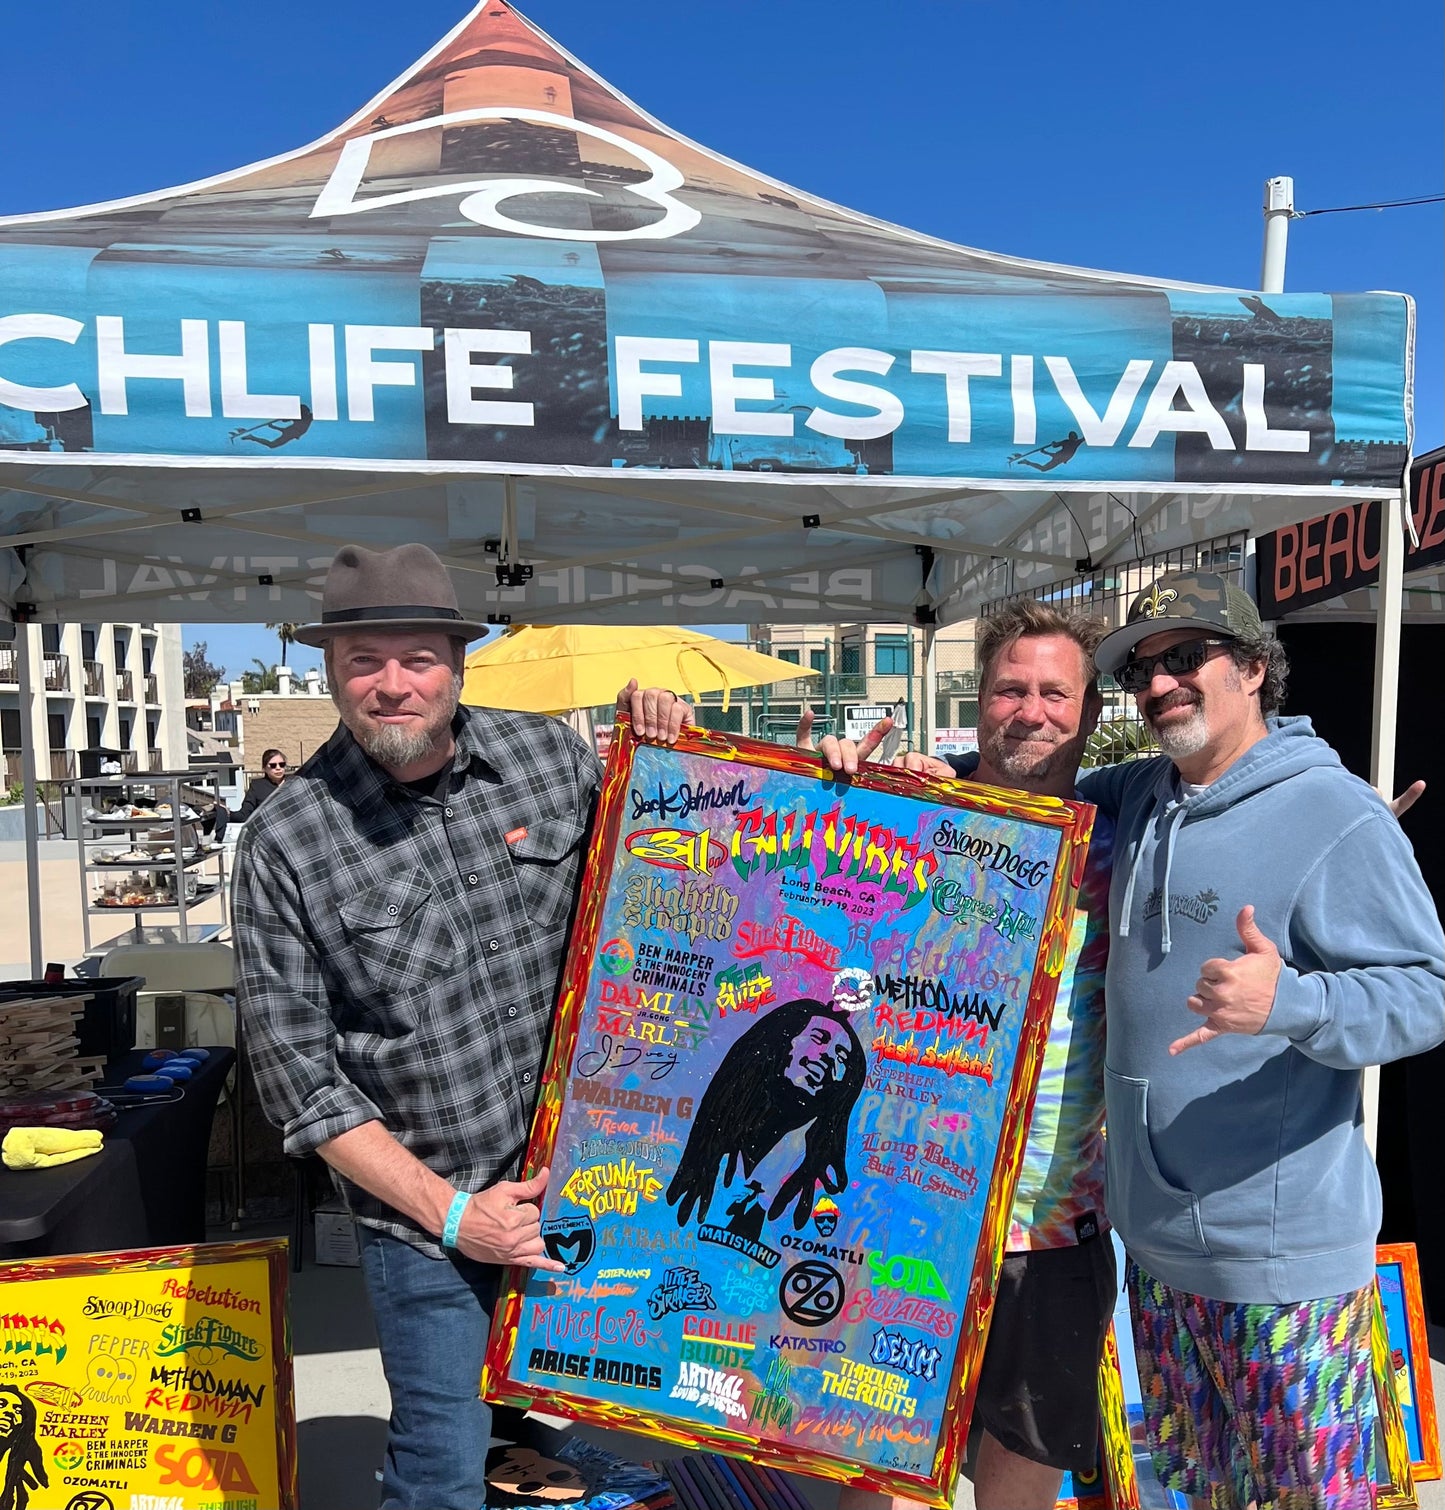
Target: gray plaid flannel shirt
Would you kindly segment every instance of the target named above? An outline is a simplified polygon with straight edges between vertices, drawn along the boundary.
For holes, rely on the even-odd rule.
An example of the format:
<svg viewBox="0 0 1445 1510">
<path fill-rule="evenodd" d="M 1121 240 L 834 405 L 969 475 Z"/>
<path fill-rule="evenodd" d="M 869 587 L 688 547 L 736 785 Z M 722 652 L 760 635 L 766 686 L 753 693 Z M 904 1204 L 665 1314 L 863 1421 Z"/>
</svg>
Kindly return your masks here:
<svg viewBox="0 0 1445 1510">
<path fill-rule="evenodd" d="M 553 719 L 489 709 L 462 709 L 456 727 L 457 751 L 447 796 L 426 799 L 397 784 L 365 756 L 344 726 L 249 821 L 238 850 L 234 905 L 238 998 L 251 1063 L 267 1116 L 282 1129 L 288 1154 L 306 1154 L 342 1132 L 377 1119 L 415 1156 L 462 1189 L 477 1190 L 516 1173 L 529 1128 L 600 776 L 598 760 L 567 727 Z M 400 1213 L 354 1185 L 337 1180 L 358 1219 L 437 1257 L 441 1248 Z"/>
</svg>

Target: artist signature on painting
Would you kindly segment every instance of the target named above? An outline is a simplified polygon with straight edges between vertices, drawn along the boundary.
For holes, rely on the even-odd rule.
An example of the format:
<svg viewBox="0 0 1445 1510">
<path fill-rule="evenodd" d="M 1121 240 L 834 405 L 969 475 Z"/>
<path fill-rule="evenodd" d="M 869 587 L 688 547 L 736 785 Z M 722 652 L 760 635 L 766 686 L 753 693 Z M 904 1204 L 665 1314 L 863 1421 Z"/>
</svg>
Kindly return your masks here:
<svg viewBox="0 0 1445 1510">
<path fill-rule="evenodd" d="M 750 800 L 742 778 L 729 787 L 710 787 L 701 781 L 691 784 L 683 782 L 670 792 L 659 782 L 654 794 L 645 794 L 634 788 L 629 793 L 632 806 L 631 817 L 634 821 L 645 816 L 685 820 L 695 812 L 708 812 L 735 808 Z"/>
<path fill-rule="evenodd" d="M 610 1033 L 602 1033 L 595 1046 L 578 1056 L 573 1072 L 585 1078 L 590 1078 L 606 1071 L 632 1067 L 641 1062 L 652 1080 L 660 1080 L 669 1075 L 679 1062 L 677 1052 L 669 1050 L 647 1050 L 621 1039 L 615 1039 Z"/>
</svg>

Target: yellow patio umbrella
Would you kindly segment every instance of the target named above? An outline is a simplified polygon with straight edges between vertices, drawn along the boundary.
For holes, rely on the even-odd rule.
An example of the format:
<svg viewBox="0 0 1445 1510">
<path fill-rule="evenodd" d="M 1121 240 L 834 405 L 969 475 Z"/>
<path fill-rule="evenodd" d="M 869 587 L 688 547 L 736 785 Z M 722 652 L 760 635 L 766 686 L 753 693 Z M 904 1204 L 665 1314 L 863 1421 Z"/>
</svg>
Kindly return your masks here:
<svg viewBox="0 0 1445 1510">
<path fill-rule="evenodd" d="M 683 695 L 722 690 L 726 709 L 731 690 L 819 674 L 813 670 L 687 629 L 663 626 L 546 626 L 518 625 L 467 656 L 462 703 L 547 713 L 612 704 L 619 690 L 635 677 L 640 687 L 663 687 Z"/>
</svg>

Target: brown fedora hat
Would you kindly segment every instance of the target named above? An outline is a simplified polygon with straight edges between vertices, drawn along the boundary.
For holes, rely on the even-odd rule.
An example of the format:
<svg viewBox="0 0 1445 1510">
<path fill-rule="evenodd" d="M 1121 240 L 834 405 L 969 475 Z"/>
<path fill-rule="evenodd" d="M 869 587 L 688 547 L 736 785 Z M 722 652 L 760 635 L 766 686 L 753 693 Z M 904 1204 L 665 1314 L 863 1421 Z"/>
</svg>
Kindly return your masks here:
<svg viewBox="0 0 1445 1510">
<path fill-rule="evenodd" d="M 298 627 L 293 637 L 300 643 L 317 648 L 332 636 L 365 629 L 389 633 L 403 631 L 440 632 L 470 641 L 486 633 L 486 626 L 465 620 L 458 608 L 455 589 L 445 567 L 433 550 L 417 542 L 377 552 L 355 544 L 341 547 L 328 569 L 322 593 L 322 614 L 319 622 Z"/>
</svg>

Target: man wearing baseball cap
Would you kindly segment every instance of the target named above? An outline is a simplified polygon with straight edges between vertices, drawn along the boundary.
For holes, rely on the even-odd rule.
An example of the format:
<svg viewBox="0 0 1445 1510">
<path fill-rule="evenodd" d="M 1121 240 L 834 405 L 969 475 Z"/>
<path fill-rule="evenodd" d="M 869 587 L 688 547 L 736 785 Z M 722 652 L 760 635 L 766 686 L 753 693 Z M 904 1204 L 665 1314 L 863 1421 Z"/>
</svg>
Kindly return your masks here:
<svg viewBox="0 0 1445 1510">
<path fill-rule="evenodd" d="M 459 704 L 465 644 L 485 631 L 462 615 L 444 563 L 423 544 L 382 551 L 343 546 L 326 575 L 320 621 L 296 631 L 300 643 L 322 647 L 341 726 L 251 820 L 239 845 L 234 915 L 238 999 L 261 1101 L 292 1155 L 321 1154 L 358 1219 L 364 1269 L 393 1406 L 382 1487 L 382 1510 L 474 1510 L 488 1499 L 484 1471 L 491 1416 L 478 1382 L 502 1265 L 561 1270 L 545 1253 L 538 1215 L 548 1171 L 518 1183 L 601 770 L 595 755 L 558 719 Z M 666 690 L 638 691 L 634 680 L 618 697 L 640 737 L 672 741 L 688 708 Z"/>
<path fill-rule="evenodd" d="M 1287 671 L 1286 655 L 1244 592 L 1208 571 L 1167 572 L 1134 600 L 1125 624 L 1102 639 L 1096 661 L 1133 695 L 1164 756 L 1083 774 L 1080 791 L 1117 822 L 1106 996 L 1107 1210 L 1129 1253 L 1129 1285 L 1150 1449 L 1164 1484 L 1219 1506 L 1368 1507 L 1373 1501 L 1368 1469 L 1373 1405 L 1369 1334 L 1381 1189 L 1362 1128 L 1363 1068 L 1426 1050 L 1445 1038 L 1445 941 L 1432 899 L 1391 809 L 1315 735 L 1306 719 L 1278 717 Z"/>
</svg>

